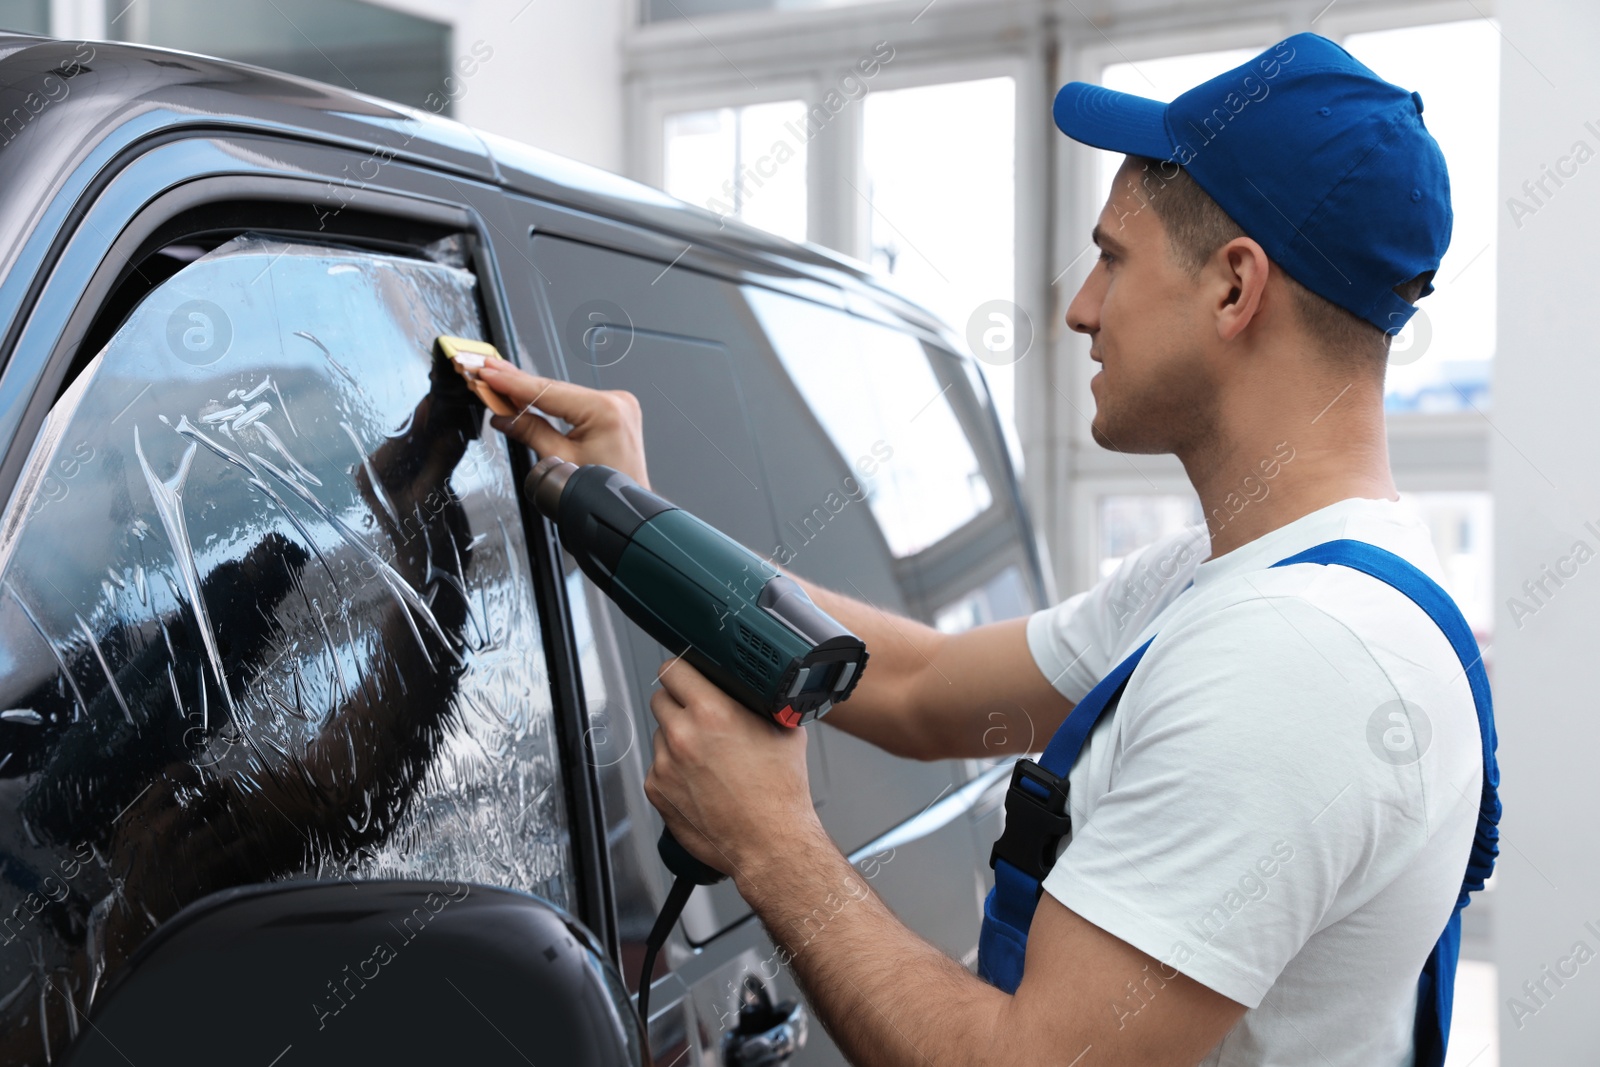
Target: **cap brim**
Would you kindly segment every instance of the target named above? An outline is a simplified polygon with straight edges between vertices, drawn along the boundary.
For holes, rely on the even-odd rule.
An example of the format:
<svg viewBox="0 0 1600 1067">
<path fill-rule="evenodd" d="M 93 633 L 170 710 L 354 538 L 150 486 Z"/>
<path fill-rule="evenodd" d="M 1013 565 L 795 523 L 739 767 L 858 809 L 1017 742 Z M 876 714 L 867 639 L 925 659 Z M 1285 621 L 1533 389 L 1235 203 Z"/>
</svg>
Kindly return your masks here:
<svg viewBox="0 0 1600 1067">
<path fill-rule="evenodd" d="M 1175 151 L 1165 126 L 1166 103 L 1082 82 L 1071 82 L 1062 87 L 1055 98 L 1053 109 L 1054 122 L 1064 134 L 1087 145 L 1111 151 L 1150 157 L 1160 160 L 1171 158 Z"/>
</svg>

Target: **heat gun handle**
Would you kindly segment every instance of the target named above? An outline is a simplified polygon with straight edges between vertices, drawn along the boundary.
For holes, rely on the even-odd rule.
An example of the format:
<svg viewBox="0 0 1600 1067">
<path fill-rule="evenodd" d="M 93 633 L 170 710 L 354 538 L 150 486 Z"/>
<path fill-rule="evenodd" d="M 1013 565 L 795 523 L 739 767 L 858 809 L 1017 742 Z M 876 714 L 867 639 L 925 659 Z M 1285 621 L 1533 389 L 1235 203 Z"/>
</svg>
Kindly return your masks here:
<svg viewBox="0 0 1600 1067">
<path fill-rule="evenodd" d="M 658 852 L 666 867 L 675 875 L 687 879 L 697 885 L 711 885 L 725 880 L 727 876 L 699 860 L 680 844 L 669 830 L 664 830 L 658 841 Z"/>
</svg>

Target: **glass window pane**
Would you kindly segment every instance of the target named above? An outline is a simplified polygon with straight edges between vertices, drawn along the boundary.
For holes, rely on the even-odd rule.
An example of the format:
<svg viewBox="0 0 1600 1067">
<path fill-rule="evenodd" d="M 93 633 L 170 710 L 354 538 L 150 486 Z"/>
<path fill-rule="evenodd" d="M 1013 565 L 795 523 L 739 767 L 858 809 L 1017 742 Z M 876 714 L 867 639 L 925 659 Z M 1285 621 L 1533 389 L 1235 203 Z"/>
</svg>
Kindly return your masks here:
<svg viewBox="0 0 1600 1067">
<path fill-rule="evenodd" d="M 936 612 L 934 626 L 942 632 L 953 633 L 1026 614 L 1033 609 L 1033 599 L 1019 567 L 1010 566 L 976 589 Z"/>
<path fill-rule="evenodd" d="M 899 289 L 943 318 L 960 336 L 967 336 L 974 316 L 980 319 L 979 334 L 996 322 L 986 306 L 997 300 L 1014 301 L 1015 87 L 1013 78 L 1005 77 L 874 92 L 866 98 L 864 156 L 868 185 L 859 191 L 870 199 L 870 262 L 893 279 Z M 980 344 L 973 353 L 980 358 L 1002 420 L 1014 420 L 1014 345 L 989 349 Z M 1045 323 L 1034 322 L 1034 335 L 1041 336 Z"/>
<path fill-rule="evenodd" d="M 49 22 L 50 0 L 0 0 L 0 29 L 39 34 L 48 34 L 50 29 Z"/>
<path fill-rule="evenodd" d="M 1429 527 L 1444 571 L 1444 587 L 1460 608 L 1483 648 L 1492 642 L 1494 615 L 1493 592 L 1493 521 L 1492 494 L 1485 492 L 1402 492 L 1402 499 L 1416 509 Z"/>
<path fill-rule="evenodd" d="M 109 0 L 108 32 L 113 39 L 168 47 L 250 63 L 447 115 L 460 88 L 451 78 L 451 31 L 448 25 L 356 0 L 161 0 Z"/>
<path fill-rule="evenodd" d="M 1424 121 L 1444 152 L 1449 172 L 1454 219 L 1450 245 L 1434 281 L 1436 291 L 1419 302 L 1419 312 L 1395 340 L 1387 377 L 1386 406 L 1389 410 L 1451 411 L 1488 405 L 1490 363 L 1496 346 L 1498 121 L 1500 37 L 1492 20 L 1472 20 L 1353 35 L 1342 41 L 1347 50 L 1387 80 L 1423 95 Z"/>
<path fill-rule="evenodd" d="M 723 215 L 728 215 L 797 242 L 806 239 L 807 115 L 803 102 L 791 101 L 672 114 L 665 122 L 665 188 L 671 195 Z"/>
<path fill-rule="evenodd" d="M 764 289 L 746 287 L 749 302 L 784 365 L 850 468 L 860 473 L 867 501 L 894 555 L 909 556 L 938 541 L 988 508 L 993 498 L 974 451 L 936 375 L 927 350 L 916 339 L 886 326 Z"/>
<path fill-rule="evenodd" d="M 0 951 L 0 989 L 17 990 L 39 974 L 57 974 L 81 1011 L 155 926 L 198 897 L 231 886 L 303 876 L 440 878 L 511 886 L 569 905 L 571 863 L 550 689 L 508 449 L 457 376 L 431 355 L 437 333 L 483 337 L 473 275 L 439 263 L 244 237 L 194 261 L 150 292 L 51 410 L 0 530 L 0 780 L 11 799 L 1 811 L 0 915 L 13 920 Z M 42 1014 L 59 1049 L 71 1009 L 32 993 L 0 1001 L 0 1062 L 38 1062 Z M 44 909 L 24 905 L 50 875 L 62 880 Z"/>
<path fill-rule="evenodd" d="M 1185 494 L 1111 495 L 1100 497 L 1098 504 L 1098 553 L 1096 574 L 1100 577 L 1110 575 L 1125 557 L 1140 548 L 1188 527 L 1197 527 L 1198 536 L 1205 536 L 1199 498 L 1191 493 Z"/>
</svg>

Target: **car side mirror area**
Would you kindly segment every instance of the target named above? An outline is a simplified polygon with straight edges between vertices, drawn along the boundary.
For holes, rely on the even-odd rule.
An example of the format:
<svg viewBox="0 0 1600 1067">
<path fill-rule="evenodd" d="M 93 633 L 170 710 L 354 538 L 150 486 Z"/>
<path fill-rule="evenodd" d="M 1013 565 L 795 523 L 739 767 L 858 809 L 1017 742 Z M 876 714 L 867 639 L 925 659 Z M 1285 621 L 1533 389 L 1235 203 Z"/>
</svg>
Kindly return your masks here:
<svg viewBox="0 0 1600 1067">
<path fill-rule="evenodd" d="M 591 934 L 572 917 L 547 902 L 513 890 L 441 881 L 338 881 L 247 886 L 213 894 L 187 907 L 153 933 L 99 998 L 62 1062 L 72 1067 L 158 1063 L 171 1067 L 241 1062 L 300 1067 L 357 1063 L 448 1063 L 474 1067 L 558 1063 L 575 1067 L 647 1064 L 643 1033 L 625 986 Z"/>
</svg>

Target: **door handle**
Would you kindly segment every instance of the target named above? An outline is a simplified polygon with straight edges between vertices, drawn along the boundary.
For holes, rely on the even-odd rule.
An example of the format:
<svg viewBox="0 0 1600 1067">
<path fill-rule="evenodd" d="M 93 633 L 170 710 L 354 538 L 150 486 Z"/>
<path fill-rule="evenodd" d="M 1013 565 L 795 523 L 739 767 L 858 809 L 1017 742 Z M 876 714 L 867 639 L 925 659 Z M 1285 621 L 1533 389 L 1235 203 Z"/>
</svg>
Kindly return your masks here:
<svg viewBox="0 0 1600 1067">
<path fill-rule="evenodd" d="M 742 991 L 738 1027 L 724 1036 L 722 1052 L 724 1067 L 778 1067 L 789 1062 L 794 1053 L 805 1046 L 809 1016 L 802 1002 L 786 1000 L 774 1005 L 765 983 L 753 975 L 746 975 Z"/>
</svg>

